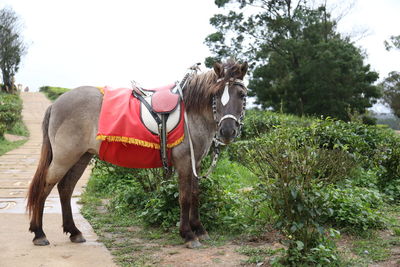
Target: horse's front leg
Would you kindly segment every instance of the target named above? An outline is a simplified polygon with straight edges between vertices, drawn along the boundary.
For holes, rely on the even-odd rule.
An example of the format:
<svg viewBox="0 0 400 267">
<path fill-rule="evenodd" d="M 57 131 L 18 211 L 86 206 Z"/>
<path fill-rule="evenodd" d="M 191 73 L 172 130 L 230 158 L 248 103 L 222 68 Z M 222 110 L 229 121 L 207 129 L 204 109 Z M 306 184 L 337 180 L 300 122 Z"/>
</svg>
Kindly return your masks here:
<svg viewBox="0 0 400 267">
<path fill-rule="evenodd" d="M 185 246 L 189 248 L 196 248 L 201 246 L 201 244 L 196 236 L 192 230 L 189 219 L 190 219 L 190 214 L 192 198 L 192 176 L 189 172 L 183 173 L 179 172 L 179 192 L 180 214 L 180 227 L 179 229 L 181 237 L 185 240 Z"/>
<path fill-rule="evenodd" d="M 190 225 L 192 230 L 200 240 L 204 240 L 209 239 L 209 236 L 207 232 L 204 228 L 200 220 L 199 209 L 199 196 L 200 192 L 199 187 L 199 182 L 198 178 L 193 177 L 192 180 L 192 194 L 190 214 Z"/>
</svg>

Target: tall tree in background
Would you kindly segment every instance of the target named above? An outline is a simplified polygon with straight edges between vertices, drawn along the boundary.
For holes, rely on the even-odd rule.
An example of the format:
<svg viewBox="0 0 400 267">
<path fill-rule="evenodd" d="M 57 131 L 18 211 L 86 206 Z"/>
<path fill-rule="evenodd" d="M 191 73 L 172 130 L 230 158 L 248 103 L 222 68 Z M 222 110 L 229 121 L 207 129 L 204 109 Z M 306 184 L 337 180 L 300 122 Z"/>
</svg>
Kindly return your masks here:
<svg viewBox="0 0 400 267">
<path fill-rule="evenodd" d="M 380 84 L 383 92 L 383 98 L 385 102 L 389 105 L 395 115 L 400 119 L 400 72 L 396 71 L 392 71 Z M 389 41 L 384 41 L 384 44 L 387 51 L 394 49 L 400 50 L 400 35 L 396 36 L 391 36 Z"/>
<path fill-rule="evenodd" d="M 393 71 L 389 73 L 388 77 L 383 80 L 380 84 L 383 90 L 383 98 L 385 102 L 389 104 L 390 107 L 398 118 L 400 118 L 400 72 Z"/>
<path fill-rule="evenodd" d="M 15 12 L 10 8 L 7 7 L 0 10 L 0 66 L 2 77 L 3 84 L 0 90 L 9 93 L 13 93 L 17 90 L 14 84 L 14 76 L 18 69 L 22 57 L 26 51 L 26 47 L 24 43 L 21 35 L 19 31 L 21 27 L 19 19 Z"/>
<path fill-rule="evenodd" d="M 256 97 L 256 102 L 264 108 L 271 107 L 275 110 L 300 115 L 306 114 L 332 116 L 345 120 L 349 120 L 352 113 L 364 113 L 366 108 L 370 107 L 380 95 L 380 91 L 373 84 L 378 78 L 378 74 L 370 70 L 370 66 L 363 63 L 364 57 L 361 51 L 347 38 L 343 38 L 335 30 L 336 24 L 327 11 L 325 5 L 315 8 L 308 7 L 305 0 L 216 0 L 215 4 L 220 8 L 229 7 L 229 12 L 225 14 L 216 14 L 210 19 L 210 23 L 218 30 L 206 38 L 206 43 L 215 56 L 206 59 L 206 64 L 210 65 L 216 60 L 233 55 L 245 60 L 252 62 L 253 71 L 249 86 L 252 95 Z"/>
</svg>

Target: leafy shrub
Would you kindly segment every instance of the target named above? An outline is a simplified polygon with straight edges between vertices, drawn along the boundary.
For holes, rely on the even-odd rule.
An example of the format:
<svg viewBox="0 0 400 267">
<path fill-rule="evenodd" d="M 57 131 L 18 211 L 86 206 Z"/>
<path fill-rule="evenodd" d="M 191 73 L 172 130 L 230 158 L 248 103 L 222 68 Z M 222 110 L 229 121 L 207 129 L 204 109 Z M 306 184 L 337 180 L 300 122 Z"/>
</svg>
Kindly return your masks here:
<svg viewBox="0 0 400 267">
<path fill-rule="evenodd" d="M 365 116 L 362 116 L 362 123 L 368 125 L 376 125 L 377 123 L 377 118 L 367 115 L 363 115 Z"/>
<path fill-rule="evenodd" d="M 320 145 L 328 149 L 339 149 L 347 151 L 360 161 L 365 167 L 369 167 L 372 164 L 374 164 L 375 156 L 377 155 L 380 144 L 385 143 L 389 137 L 387 131 L 373 126 L 369 126 L 359 123 L 348 123 L 341 121 L 336 121 L 329 118 L 323 120 L 316 120 L 306 131 L 308 134 L 317 138 Z"/>
<path fill-rule="evenodd" d="M 244 124 L 242 130 L 241 139 L 244 140 L 255 138 L 263 135 L 280 126 L 290 127 L 291 126 L 295 126 L 308 125 L 311 121 L 311 119 L 302 118 L 295 116 L 277 113 L 269 111 L 252 110 L 248 110 L 244 119 Z"/>
<path fill-rule="evenodd" d="M 175 176 L 168 180 L 163 180 L 161 169 L 130 169 L 116 166 L 102 161 L 96 160 L 88 186 L 88 190 L 97 195 L 111 198 L 110 207 L 112 211 L 122 213 L 133 210 L 138 217 L 146 224 L 167 229 L 175 226 L 179 221 L 179 195 L 177 177 Z M 232 163 L 224 156 L 218 165 L 214 174 L 207 179 L 200 180 L 200 209 L 202 221 L 207 230 L 224 230 L 229 229 L 230 232 L 252 232 L 257 231 L 270 221 L 271 213 L 265 190 L 258 190 L 257 186 L 251 188 L 247 187 L 240 175 L 251 175 L 247 170 L 236 163 Z M 233 179 L 242 182 L 232 183 Z"/>
<path fill-rule="evenodd" d="M 378 174 L 378 186 L 380 190 L 390 197 L 390 200 L 398 202 L 400 199 L 400 145 L 400 138 L 396 136 L 397 138 L 390 140 L 386 146 L 381 149 L 383 149 L 380 159 L 379 157 L 380 167 Z"/>
<path fill-rule="evenodd" d="M 59 87 L 43 86 L 39 88 L 39 91 L 44 93 L 49 99 L 53 101 L 59 97 L 61 95 L 66 92 L 70 90 L 70 89 Z"/>
<path fill-rule="evenodd" d="M 313 249 L 322 246 L 326 246 L 328 241 L 325 239 L 324 230 L 319 220 L 324 210 L 324 203 L 318 191 L 322 186 L 347 177 L 354 166 L 354 162 L 345 151 L 321 148 L 319 144 L 310 138 L 300 138 L 292 135 L 293 131 L 288 131 L 282 127 L 269 134 L 252 142 L 246 142 L 239 147 L 237 159 L 242 163 L 251 168 L 254 173 L 262 179 L 266 185 L 272 206 L 277 216 L 277 225 L 288 239 L 289 248 L 287 258 L 291 263 L 306 264 L 308 258 L 303 255 L 313 255 Z"/>
<path fill-rule="evenodd" d="M 384 227 L 383 217 L 380 211 L 383 205 L 383 199 L 381 195 L 377 190 L 365 188 L 348 186 L 344 187 L 338 187 L 330 185 L 324 188 L 320 191 L 323 201 L 325 210 L 322 215 L 321 219 L 338 227 L 346 229 L 351 229 L 351 231 L 365 231 L 369 229 L 374 229 Z"/>
<path fill-rule="evenodd" d="M 7 130 L 11 130 L 16 123 L 22 119 L 21 113 L 22 109 L 22 102 L 18 95 L 0 93 L 0 137 L 3 136 L 4 132 Z"/>
</svg>

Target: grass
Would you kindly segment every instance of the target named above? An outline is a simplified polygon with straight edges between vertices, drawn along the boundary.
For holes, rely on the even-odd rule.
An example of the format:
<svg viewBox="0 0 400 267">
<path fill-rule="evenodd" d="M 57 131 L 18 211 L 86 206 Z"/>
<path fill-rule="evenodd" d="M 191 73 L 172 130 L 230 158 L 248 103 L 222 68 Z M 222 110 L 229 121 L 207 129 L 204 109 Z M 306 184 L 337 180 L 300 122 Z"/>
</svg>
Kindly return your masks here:
<svg viewBox="0 0 400 267">
<path fill-rule="evenodd" d="M 0 136 L 0 156 L 12 150 L 17 148 L 25 143 L 28 140 L 21 140 L 12 142 L 8 141 L 3 137 Z M 20 136 L 29 137 L 29 131 L 28 129 L 22 120 L 20 120 L 14 125 L 12 129 L 7 131 L 6 133 L 8 134 Z"/>
<path fill-rule="evenodd" d="M 399 224 L 400 212 L 400 208 L 397 206 L 388 206 L 384 208 L 384 213 L 386 217 L 387 230 L 382 230 L 368 231 L 362 235 L 358 236 L 356 240 L 352 242 L 351 251 L 360 258 L 361 262 L 365 264 L 387 261 L 392 257 L 392 250 L 400 250 L 400 228 Z"/>
<path fill-rule="evenodd" d="M 145 228 L 139 227 L 140 223 L 135 218 L 134 214 L 127 213 L 121 214 L 105 212 L 101 199 L 86 193 L 82 197 L 81 202 L 83 205 L 81 212 L 86 219 L 90 222 L 94 230 L 99 237 L 99 241 L 103 243 L 111 252 L 116 263 L 120 266 L 148 266 L 157 265 L 159 259 L 153 255 L 155 251 L 160 250 L 163 243 L 176 244 L 182 241 L 178 241 L 176 233 L 165 233 L 159 229 Z"/>
<path fill-rule="evenodd" d="M 17 148 L 25 143 L 28 140 L 23 140 L 12 142 L 10 142 L 6 140 L 5 139 L 0 137 L 0 156 L 12 150 Z"/>
<path fill-rule="evenodd" d="M 20 136 L 29 137 L 29 131 L 27 127 L 26 126 L 23 121 L 18 121 L 9 132 L 8 130 L 7 133 L 10 134 Z"/>
<path fill-rule="evenodd" d="M 266 247 L 260 246 L 256 247 L 246 246 L 242 246 L 241 248 L 236 251 L 240 253 L 249 257 L 246 261 L 242 262 L 245 264 L 258 264 L 262 263 L 266 261 L 268 256 L 269 257 L 274 256 L 278 254 L 280 254 L 285 251 L 284 250 L 283 248 L 273 249 Z"/>
<path fill-rule="evenodd" d="M 386 240 L 381 237 L 377 236 L 373 236 L 367 239 L 358 240 L 353 243 L 353 248 L 352 250 L 355 254 L 369 262 L 374 262 L 388 260 L 390 257 L 390 250 L 392 239 Z"/>
</svg>

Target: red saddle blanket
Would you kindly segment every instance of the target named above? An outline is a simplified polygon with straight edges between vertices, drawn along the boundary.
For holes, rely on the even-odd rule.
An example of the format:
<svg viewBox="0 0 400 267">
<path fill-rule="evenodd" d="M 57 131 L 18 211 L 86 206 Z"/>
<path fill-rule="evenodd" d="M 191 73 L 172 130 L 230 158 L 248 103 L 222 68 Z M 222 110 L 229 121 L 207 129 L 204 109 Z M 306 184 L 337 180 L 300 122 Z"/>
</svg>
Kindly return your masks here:
<svg viewBox="0 0 400 267">
<path fill-rule="evenodd" d="M 97 139 L 102 141 L 100 148 L 99 155 L 100 159 L 122 167 L 137 168 L 151 168 L 162 167 L 162 163 L 160 153 L 160 137 L 150 132 L 143 124 L 140 118 L 140 101 L 132 95 L 132 89 L 111 89 L 107 87 L 99 89 L 104 95 L 99 120 Z M 171 152 L 171 148 L 181 143 L 184 138 L 184 121 L 183 112 L 181 112 L 181 119 L 177 127 L 168 133 L 167 139 L 168 157 L 170 160 Z M 183 104 L 181 104 L 181 111 L 183 111 Z"/>
</svg>

